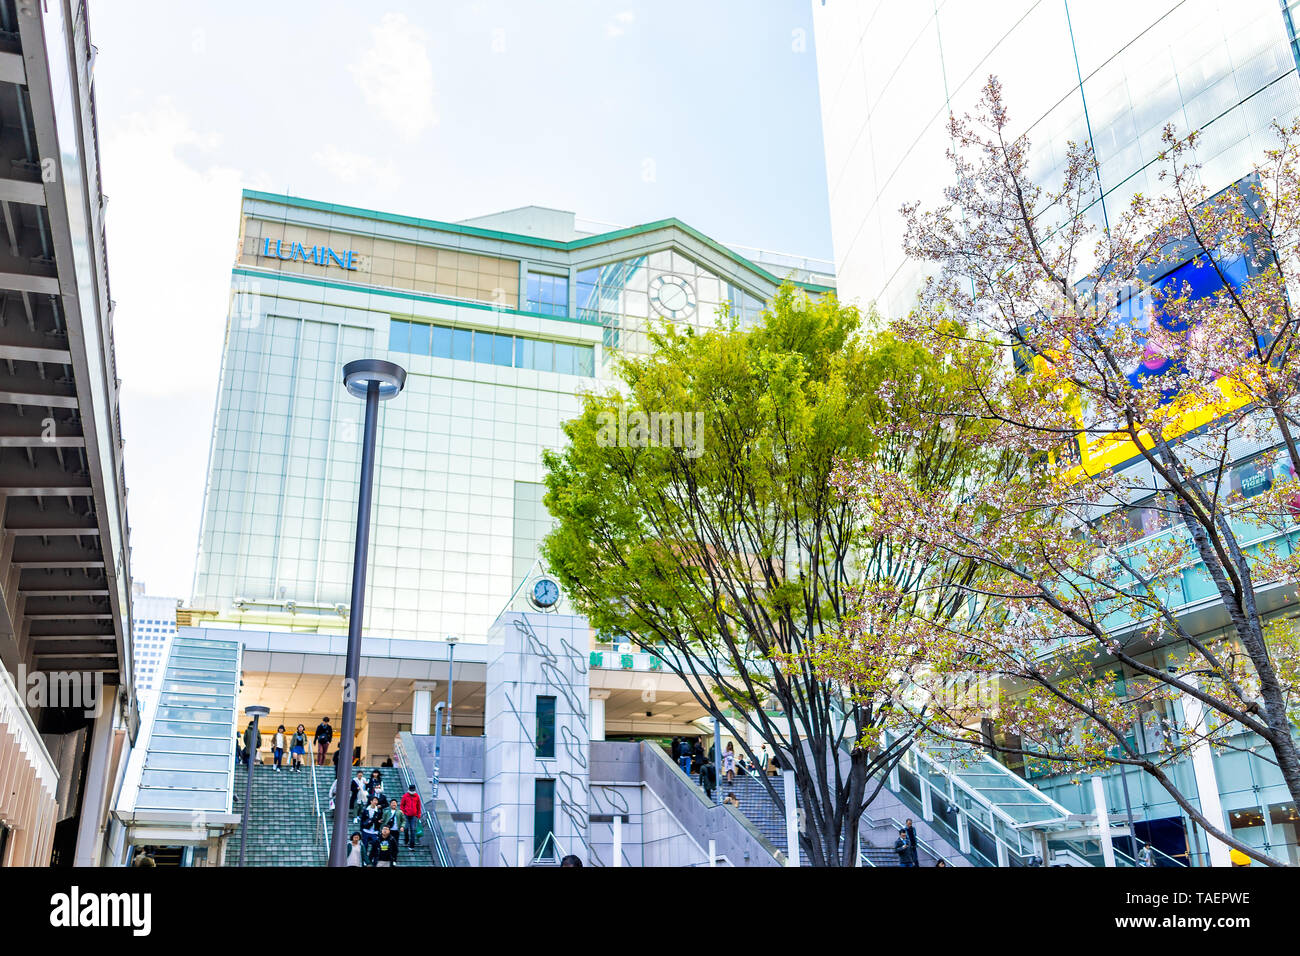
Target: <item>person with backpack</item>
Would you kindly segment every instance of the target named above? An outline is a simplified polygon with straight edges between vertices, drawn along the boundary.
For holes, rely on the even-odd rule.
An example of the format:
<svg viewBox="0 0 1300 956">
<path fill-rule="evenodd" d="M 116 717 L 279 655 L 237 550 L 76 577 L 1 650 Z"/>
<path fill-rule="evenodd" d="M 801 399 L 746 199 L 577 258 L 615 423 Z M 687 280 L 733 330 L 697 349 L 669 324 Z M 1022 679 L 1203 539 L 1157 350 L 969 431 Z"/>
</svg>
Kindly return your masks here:
<svg viewBox="0 0 1300 956">
<path fill-rule="evenodd" d="M 262 742 L 262 738 L 260 732 L 255 726 L 254 721 L 250 720 L 244 733 L 244 744 L 247 755 L 248 763 L 250 770 L 257 757 Z"/>
<path fill-rule="evenodd" d="M 376 798 L 371 798 L 368 805 L 362 808 L 357 816 L 356 823 L 360 832 L 367 864 L 373 863 L 374 846 L 378 839 L 380 823 L 383 812 Z"/>
<path fill-rule="evenodd" d="M 411 784 L 401 800 L 400 808 L 405 820 L 405 831 L 406 845 L 412 848 L 417 846 L 416 832 L 422 813 L 422 804 L 415 784 Z"/>
<path fill-rule="evenodd" d="M 316 763 L 321 766 L 325 764 L 330 742 L 332 741 L 334 734 L 329 717 L 324 717 L 315 730 L 314 739 L 316 750 Z"/>
<path fill-rule="evenodd" d="M 290 752 L 291 756 L 291 772 L 301 772 L 307 741 L 304 724 L 299 723 L 291 740 Z"/>
<path fill-rule="evenodd" d="M 393 834 L 388 826 L 383 826 L 375 842 L 375 846 L 372 855 L 372 866 L 390 867 L 396 865 L 399 841 L 397 836 Z"/>
<path fill-rule="evenodd" d="M 381 818 L 381 827 L 385 827 L 391 831 L 395 838 L 400 842 L 402 830 L 405 826 L 405 819 L 399 807 L 398 800 L 393 797 Z"/>
</svg>

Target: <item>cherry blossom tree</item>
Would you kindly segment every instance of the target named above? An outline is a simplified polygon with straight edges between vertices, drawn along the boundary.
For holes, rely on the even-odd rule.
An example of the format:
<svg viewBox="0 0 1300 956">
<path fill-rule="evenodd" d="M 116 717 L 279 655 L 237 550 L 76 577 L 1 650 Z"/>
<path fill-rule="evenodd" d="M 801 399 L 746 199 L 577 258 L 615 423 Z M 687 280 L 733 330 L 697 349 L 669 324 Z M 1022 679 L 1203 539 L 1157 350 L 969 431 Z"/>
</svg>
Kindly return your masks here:
<svg viewBox="0 0 1300 956">
<path fill-rule="evenodd" d="M 884 534 L 909 535 L 944 559 L 977 561 L 991 572 L 960 586 L 992 616 L 891 617 L 887 588 L 863 595 L 860 615 L 821 651 L 822 671 L 848 681 L 871 657 L 856 650 L 888 639 L 924 654 L 930 665 L 916 688 L 928 730 L 1061 772 L 1135 766 L 1156 779 L 1188 816 L 1214 837 L 1264 863 L 1279 862 L 1233 837 L 1177 784 L 1177 766 L 1195 747 L 1248 750 L 1277 768 L 1294 801 L 1300 801 L 1296 635 L 1290 622 L 1270 614 L 1294 599 L 1300 552 L 1292 547 L 1300 497 L 1300 373 L 1293 299 L 1300 260 L 1300 124 L 1275 126 L 1276 142 L 1237 184 L 1211 192 L 1197 164 L 1198 136 L 1165 128 L 1157 189 L 1103 218 L 1097 163 L 1086 147 L 1068 143 L 1060 181 L 1048 187 L 1031 181 L 1029 136 L 1014 133 L 998 81 L 991 77 L 974 114 L 950 119 L 952 182 L 934 208 L 905 204 L 905 251 L 931 270 L 914 309 L 897 330 L 963 376 L 965 387 L 943 393 L 944 408 L 895 382 L 890 393 L 897 402 L 921 402 L 944 423 L 982 422 L 975 439 L 1024 462 L 1013 479 L 926 489 L 877 464 L 846 460 L 836 479 L 852 501 Z M 967 682 L 992 691 L 975 699 L 953 691 Z M 1254 454 L 1247 488 L 1233 465 Z M 1205 626 L 1194 627 L 1185 611 L 1191 594 Z M 994 716 L 999 734 L 991 736 L 979 717 Z"/>
</svg>

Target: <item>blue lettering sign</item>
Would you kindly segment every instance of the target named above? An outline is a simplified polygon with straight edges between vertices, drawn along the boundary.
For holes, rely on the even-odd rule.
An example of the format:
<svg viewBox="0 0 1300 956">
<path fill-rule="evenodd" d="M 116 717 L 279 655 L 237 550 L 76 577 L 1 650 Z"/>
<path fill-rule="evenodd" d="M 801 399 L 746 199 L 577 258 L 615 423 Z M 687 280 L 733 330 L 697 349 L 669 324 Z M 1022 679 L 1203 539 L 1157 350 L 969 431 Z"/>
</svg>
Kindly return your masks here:
<svg viewBox="0 0 1300 956">
<path fill-rule="evenodd" d="M 294 261 L 300 259 L 305 262 L 327 267 L 333 262 L 341 268 L 351 271 L 357 271 L 356 254 L 354 250 L 347 250 L 340 254 L 327 246 L 314 246 L 309 249 L 301 242 L 291 242 L 286 251 L 282 240 L 265 237 L 260 252 L 261 257 L 274 258 L 284 261 Z"/>
</svg>

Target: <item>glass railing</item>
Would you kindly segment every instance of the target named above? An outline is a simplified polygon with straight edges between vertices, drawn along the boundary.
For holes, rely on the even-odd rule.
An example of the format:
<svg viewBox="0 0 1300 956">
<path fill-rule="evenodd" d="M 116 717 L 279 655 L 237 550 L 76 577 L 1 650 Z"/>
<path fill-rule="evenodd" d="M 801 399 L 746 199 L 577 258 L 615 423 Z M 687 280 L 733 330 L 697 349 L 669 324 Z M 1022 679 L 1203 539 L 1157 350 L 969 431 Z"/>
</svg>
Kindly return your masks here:
<svg viewBox="0 0 1300 956">
<path fill-rule="evenodd" d="M 432 793 L 428 799 L 422 799 L 422 821 L 435 864 L 441 867 L 455 867 L 455 861 L 437 816 L 434 804 L 437 791 L 437 778 L 431 777 Z M 394 746 L 398 756 L 397 768 L 402 777 L 405 788 L 416 787 L 417 793 L 422 790 L 414 772 L 411 757 L 398 734 L 394 741 Z"/>
</svg>

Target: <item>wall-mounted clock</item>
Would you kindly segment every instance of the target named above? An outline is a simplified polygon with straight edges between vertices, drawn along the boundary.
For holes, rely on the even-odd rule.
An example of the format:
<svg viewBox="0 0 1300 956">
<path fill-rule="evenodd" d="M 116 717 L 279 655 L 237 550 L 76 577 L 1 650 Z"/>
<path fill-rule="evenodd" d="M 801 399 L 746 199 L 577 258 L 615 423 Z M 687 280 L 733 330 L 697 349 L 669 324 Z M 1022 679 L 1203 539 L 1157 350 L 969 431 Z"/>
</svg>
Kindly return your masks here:
<svg viewBox="0 0 1300 956">
<path fill-rule="evenodd" d="M 696 307 L 696 296 L 695 291 L 688 280 L 680 276 L 672 274 L 661 274 L 653 278 L 649 285 L 649 299 L 652 306 L 661 316 L 674 320 L 686 318 L 694 312 Z"/>
<path fill-rule="evenodd" d="M 530 596 L 531 603 L 540 610 L 547 610 L 555 606 L 559 599 L 560 593 L 558 583 L 548 577 L 541 577 L 534 584 Z"/>
</svg>

